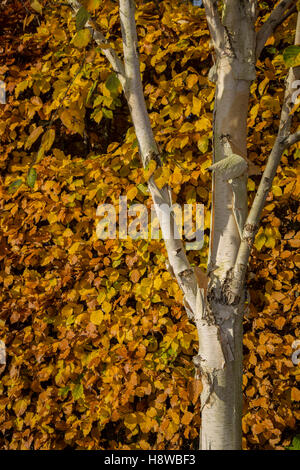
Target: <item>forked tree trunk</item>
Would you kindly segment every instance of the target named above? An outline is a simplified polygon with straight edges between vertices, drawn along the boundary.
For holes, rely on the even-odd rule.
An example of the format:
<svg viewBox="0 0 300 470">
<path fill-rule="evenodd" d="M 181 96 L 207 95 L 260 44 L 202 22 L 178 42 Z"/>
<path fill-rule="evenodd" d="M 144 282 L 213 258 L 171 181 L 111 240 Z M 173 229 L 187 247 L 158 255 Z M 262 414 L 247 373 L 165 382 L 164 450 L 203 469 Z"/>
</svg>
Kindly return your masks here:
<svg viewBox="0 0 300 470">
<path fill-rule="evenodd" d="M 283 150 L 300 140 L 300 131 L 290 136 L 293 83 L 299 76 L 300 68 L 290 71 L 278 135 L 269 159 L 251 210 L 247 218 L 247 170 L 251 164 L 247 163 L 247 116 L 251 82 L 255 77 L 255 62 L 268 36 L 281 21 L 284 10 L 292 13 L 295 0 L 282 0 L 256 36 L 254 28 L 256 13 L 256 0 L 226 0 L 222 20 L 219 15 L 217 0 L 204 0 L 206 14 L 217 59 L 215 69 L 216 91 L 213 130 L 214 163 L 211 168 L 213 172 L 212 205 L 212 216 L 208 270 L 209 282 L 207 296 L 188 260 L 181 240 L 176 239 L 176 229 L 171 222 L 171 237 L 165 236 L 163 204 L 171 210 L 171 221 L 174 221 L 171 192 L 167 184 L 160 190 L 152 177 L 148 183 L 164 238 L 169 260 L 169 269 L 177 280 L 184 294 L 184 304 L 189 317 L 196 324 L 199 338 L 199 350 L 194 362 L 202 379 L 200 449 L 207 450 L 237 450 L 241 448 L 242 435 L 242 328 L 245 299 L 244 279 L 249 256 L 266 195 L 270 188 Z M 124 57 L 124 62 L 120 60 L 115 51 L 106 44 L 103 51 L 120 80 L 128 103 L 139 146 L 142 161 L 145 168 L 152 159 L 160 166 L 161 158 L 151 127 L 144 97 L 140 73 L 137 36 L 134 16 L 135 8 L 134 0 L 119 0 Z M 86 25 L 95 31 L 94 37 L 100 48 L 106 41 L 96 22 L 91 20 Z M 75 10 L 79 10 L 81 3 L 77 0 L 68 0 Z M 300 30 L 300 14 L 297 29 L 299 42 Z"/>
</svg>

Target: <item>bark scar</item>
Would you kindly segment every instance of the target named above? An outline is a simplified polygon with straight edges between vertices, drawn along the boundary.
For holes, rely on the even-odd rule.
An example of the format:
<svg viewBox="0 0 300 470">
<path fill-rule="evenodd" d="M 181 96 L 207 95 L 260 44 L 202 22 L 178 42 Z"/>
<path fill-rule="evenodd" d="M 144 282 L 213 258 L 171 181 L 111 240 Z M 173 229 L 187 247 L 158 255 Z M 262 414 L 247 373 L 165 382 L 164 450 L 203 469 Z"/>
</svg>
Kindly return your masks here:
<svg viewBox="0 0 300 470">
<path fill-rule="evenodd" d="M 204 407 L 208 405 L 211 399 L 213 393 L 215 389 L 216 382 L 215 369 L 209 372 L 204 369 L 201 364 L 202 360 L 201 356 L 198 355 L 193 358 L 193 361 L 196 367 L 196 378 L 202 379 L 203 383 L 203 390 L 201 394 L 201 406 L 200 413 L 204 408 Z"/>
</svg>

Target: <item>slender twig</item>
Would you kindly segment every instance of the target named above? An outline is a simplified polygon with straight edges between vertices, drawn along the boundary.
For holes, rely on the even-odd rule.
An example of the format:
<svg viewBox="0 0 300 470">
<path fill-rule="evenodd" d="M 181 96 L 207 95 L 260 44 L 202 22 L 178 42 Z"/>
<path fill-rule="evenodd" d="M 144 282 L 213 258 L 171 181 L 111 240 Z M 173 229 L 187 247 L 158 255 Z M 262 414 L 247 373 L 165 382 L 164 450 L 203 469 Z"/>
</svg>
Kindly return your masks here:
<svg viewBox="0 0 300 470">
<path fill-rule="evenodd" d="M 270 37 L 278 26 L 293 13 L 296 11 L 296 6 L 297 0 L 281 0 L 277 6 L 274 9 L 266 21 L 261 27 L 257 34 L 257 39 L 256 56 L 258 59 L 260 55 L 268 38 Z"/>
<path fill-rule="evenodd" d="M 25 3 L 24 0 L 21 0 L 21 2 L 24 8 L 29 15 L 33 14 L 32 13 L 28 8 Z M 34 14 L 34 16 L 39 26 L 40 26 L 40 21 L 37 15 L 38 14 Z"/>
</svg>

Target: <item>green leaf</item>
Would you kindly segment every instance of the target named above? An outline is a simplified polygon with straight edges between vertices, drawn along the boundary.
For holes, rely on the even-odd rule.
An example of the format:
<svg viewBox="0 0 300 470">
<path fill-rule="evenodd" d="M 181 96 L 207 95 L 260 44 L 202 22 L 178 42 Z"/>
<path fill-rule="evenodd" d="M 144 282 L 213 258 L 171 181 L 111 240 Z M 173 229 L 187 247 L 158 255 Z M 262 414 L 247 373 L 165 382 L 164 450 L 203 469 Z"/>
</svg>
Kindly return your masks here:
<svg viewBox="0 0 300 470">
<path fill-rule="evenodd" d="M 300 450 L 300 434 L 296 435 L 293 439 L 291 446 L 287 447 L 287 450 Z"/>
<path fill-rule="evenodd" d="M 132 144 L 131 148 L 133 149 L 137 147 L 138 147 L 138 141 L 139 140 L 135 139 Z"/>
<path fill-rule="evenodd" d="M 76 30 L 78 31 L 82 30 L 85 26 L 86 22 L 89 20 L 90 16 L 90 15 L 86 9 L 82 6 L 78 11 L 76 15 L 75 21 L 76 23 Z"/>
<path fill-rule="evenodd" d="M 300 65 L 300 46 L 294 45 L 286 48 L 283 53 L 283 57 L 285 64 L 289 67 L 295 67 Z"/>
<path fill-rule="evenodd" d="M 83 48 L 87 46 L 91 38 L 91 34 L 89 30 L 90 29 L 82 29 L 76 33 L 71 42 L 75 47 L 79 48 Z"/>
<path fill-rule="evenodd" d="M 23 181 L 20 179 L 17 180 L 11 183 L 8 189 L 8 193 L 11 194 L 17 191 L 18 188 L 22 185 Z"/>
<path fill-rule="evenodd" d="M 33 188 L 35 184 L 37 178 L 37 174 L 35 169 L 34 168 L 30 168 L 30 169 L 27 176 L 27 183 L 29 187 Z"/>
<path fill-rule="evenodd" d="M 40 162 L 40 161 L 44 156 L 45 151 L 44 150 L 43 146 L 41 145 L 37 153 L 36 158 L 36 163 Z"/>
<path fill-rule="evenodd" d="M 266 243 L 267 239 L 264 233 L 261 233 L 257 235 L 255 240 L 254 245 L 258 251 L 260 251 L 264 245 Z"/>
<path fill-rule="evenodd" d="M 103 96 L 97 96 L 95 100 L 94 99 L 93 108 L 95 108 L 100 105 L 102 104 L 103 100 Z"/>
<path fill-rule="evenodd" d="M 98 81 L 96 80 L 91 87 L 88 92 L 86 100 L 86 104 L 88 104 L 91 98 L 98 83 Z"/>
<path fill-rule="evenodd" d="M 143 195 L 148 196 L 149 194 L 149 192 L 147 186 L 143 184 L 138 184 L 137 187 L 142 193 Z"/>
<path fill-rule="evenodd" d="M 110 110 L 106 108 L 103 108 L 102 110 L 103 114 L 106 118 L 111 119 L 113 118 L 113 112 Z"/>
<path fill-rule="evenodd" d="M 294 450 L 300 450 L 300 434 L 299 434 L 293 438 L 292 445 Z"/>
<path fill-rule="evenodd" d="M 116 74 L 117 73 L 113 73 L 108 76 L 108 77 L 105 84 L 106 87 L 110 92 L 115 93 L 117 92 L 120 84 L 120 82 Z"/>
<path fill-rule="evenodd" d="M 30 5 L 32 9 L 39 13 L 40 14 L 42 14 L 42 5 L 40 4 L 38 0 L 33 0 Z"/>
<path fill-rule="evenodd" d="M 83 387 L 81 383 L 77 383 L 72 391 L 72 393 L 74 400 L 77 400 L 83 396 Z"/>
<path fill-rule="evenodd" d="M 61 388 L 58 390 L 58 394 L 63 398 L 65 398 L 67 395 L 70 389 L 70 387 L 68 386 L 64 386 L 66 387 Z"/>
</svg>

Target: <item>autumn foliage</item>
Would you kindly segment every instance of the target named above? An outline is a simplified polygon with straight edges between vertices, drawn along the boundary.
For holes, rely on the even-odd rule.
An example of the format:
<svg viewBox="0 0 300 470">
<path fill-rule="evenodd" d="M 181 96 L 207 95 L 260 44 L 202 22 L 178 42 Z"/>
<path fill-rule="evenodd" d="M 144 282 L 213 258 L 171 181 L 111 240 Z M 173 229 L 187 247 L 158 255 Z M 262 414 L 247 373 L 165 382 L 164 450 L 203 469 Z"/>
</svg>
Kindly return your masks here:
<svg viewBox="0 0 300 470">
<path fill-rule="evenodd" d="M 151 208 L 146 183 L 152 171 L 159 186 L 169 180 L 175 202 L 205 203 L 205 242 L 202 250 L 189 252 L 189 259 L 194 266 L 206 267 L 210 217 L 210 176 L 206 169 L 211 163 L 214 85 L 207 76 L 213 60 L 204 10 L 183 2 L 139 3 L 137 17 L 142 75 L 151 122 L 164 159 L 164 169 L 142 169 L 133 128 L 119 82 L 87 30 L 76 27 L 70 8 L 58 1 L 27 1 L 9 0 L 1 8 L 0 79 L 6 83 L 7 103 L 0 105 L 1 173 L 1 301 L 0 338 L 6 343 L 8 359 L 0 378 L 0 449 L 196 449 L 198 442 L 201 382 L 195 379 L 192 358 L 197 352 L 197 332 L 186 316 L 179 287 L 166 269 L 167 256 L 161 240 L 98 240 L 96 236 L 96 207 L 101 203 L 117 204 L 120 195 L 127 195 L 129 203 L 141 202 Z M 284 449 L 299 429 L 299 368 L 291 360 L 293 343 L 299 336 L 299 301 L 296 278 L 299 267 L 299 214 L 297 210 L 299 187 L 296 165 L 300 152 L 299 148 L 285 153 L 268 200 L 252 254 L 248 285 L 251 298 L 244 321 L 244 393 L 243 444 L 245 449 Z M 293 40 L 296 16 L 291 16 L 269 41 L 257 68 L 258 76 L 251 89 L 248 143 L 249 159 L 262 170 L 276 135 L 287 69 L 282 52 Z M 88 1 L 87 6 L 116 49 L 122 52 L 117 3 Z M 260 178 L 259 174 L 249 177 L 248 188 L 250 201 Z M 269 1 L 260 7 L 266 16 L 273 2 Z"/>
</svg>

